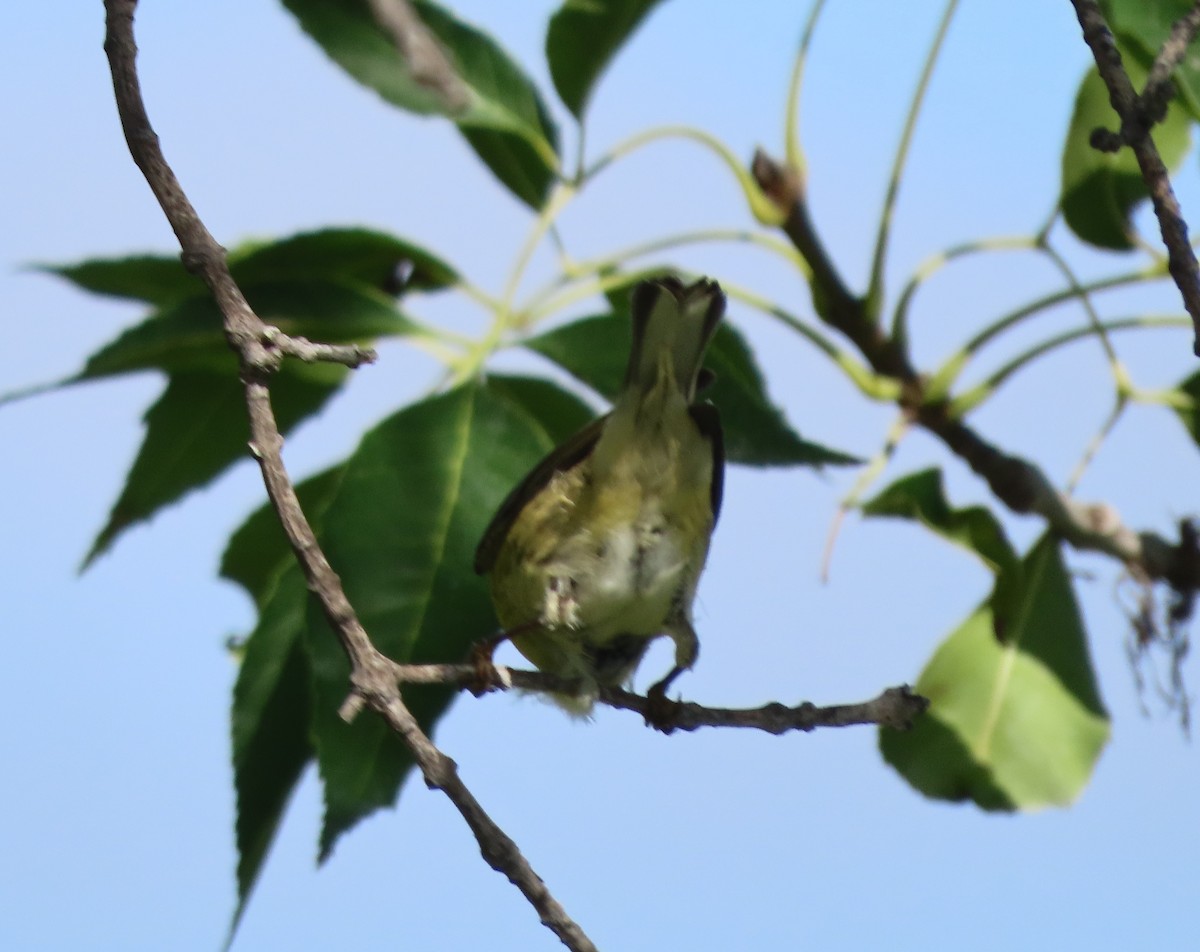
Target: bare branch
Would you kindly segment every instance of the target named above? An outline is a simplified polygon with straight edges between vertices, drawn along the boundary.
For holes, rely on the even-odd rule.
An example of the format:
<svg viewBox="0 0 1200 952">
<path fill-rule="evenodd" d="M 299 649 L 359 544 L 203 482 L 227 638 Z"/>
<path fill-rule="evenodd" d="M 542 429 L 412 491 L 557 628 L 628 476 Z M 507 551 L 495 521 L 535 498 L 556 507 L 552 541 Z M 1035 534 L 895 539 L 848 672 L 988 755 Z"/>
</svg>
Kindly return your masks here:
<svg viewBox="0 0 1200 952">
<path fill-rule="evenodd" d="M 813 294 L 819 316 L 854 342 L 874 370 L 899 380 L 903 389 L 900 403 L 915 422 L 934 435 L 987 482 L 993 493 L 1014 512 L 1041 516 L 1053 532 L 1080 550 L 1101 552 L 1120 560 L 1140 577 L 1165 581 L 1180 591 L 1200 589 L 1200 570 L 1184 538 L 1174 544 L 1154 533 L 1136 531 L 1123 524 L 1115 509 L 1104 503 L 1083 503 L 1058 490 L 1042 470 L 1030 461 L 1006 453 L 991 444 L 958 417 L 952 415 L 946 402 L 926 400 L 926 382 L 913 366 L 902 341 L 888 336 L 878 324 L 868 318 L 863 301 L 852 294 L 826 255 L 806 209 L 803 193 L 797 185 L 788 189 L 789 172 L 760 150 L 753 159 L 752 172 L 760 185 L 776 202 L 791 201 L 783 229 L 813 269 Z"/>
<path fill-rule="evenodd" d="M 1187 49 L 1200 29 L 1200 0 L 1196 1 L 1189 11 L 1176 22 L 1151 67 L 1141 96 L 1143 107 L 1149 115 L 1159 117 L 1154 120 L 1159 121 L 1173 92 L 1171 81 L 1172 74 L 1182 61 Z"/>
<path fill-rule="evenodd" d="M 819 707 L 808 702 L 791 707 L 776 702 L 752 709 L 711 708 L 689 702 L 667 702 L 671 706 L 668 730 L 677 729 L 692 731 L 702 727 L 729 727 L 758 729 L 777 735 L 797 730 L 808 732 L 820 727 L 838 727 L 875 724 L 901 730 L 909 729 L 915 719 L 929 707 L 929 701 L 905 685 L 887 689 L 875 699 L 860 703 Z M 601 693 L 601 700 L 615 708 L 635 711 L 651 722 L 655 719 L 654 700 L 622 690 L 608 689 Z"/>
<path fill-rule="evenodd" d="M 909 729 L 915 717 L 928 708 L 928 700 L 914 693 L 907 685 L 888 689 L 872 701 L 823 707 L 806 702 L 791 707 L 777 702 L 750 709 L 713 708 L 692 702 L 667 702 L 671 709 L 670 727 L 689 731 L 704 727 L 756 728 L 776 735 L 796 730 L 808 732 L 818 728 L 876 724 L 897 729 Z M 479 675 L 474 664 L 392 664 L 391 668 L 392 676 L 399 683 L 448 685 L 467 689 Z M 509 688 L 540 693 L 572 693 L 578 687 L 575 682 L 539 671 L 513 669 L 497 666 L 503 689 Z M 653 698 L 618 689 L 604 689 L 597 700 L 615 709 L 636 712 L 651 721 L 655 715 Z"/>
<path fill-rule="evenodd" d="M 106 0 L 106 45 L 120 120 L 132 158 L 143 173 L 179 241 L 185 266 L 204 280 L 224 315 L 226 337 L 239 356 L 249 418 L 252 453 L 259 462 L 267 491 L 306 578 L 349 657 L 353 690 L 367 705 L 379 712 L 409 747 L 429 786 L 444 791 L 474 833 L 485 859 L 519 888 L 544 922 L 567 947 L 578 952 L 595 952 L 593 943 L 553 897 L 511 839 L 489 817 L 459 778 L 455 763 L 432 744 L 402 701 L 390 662 L 375 649 L 344 593 L 340 579 L 327 561 L 300 506 L 281 457 L 282 442 L 271 404 L 267 382 L 285 352 L 307 359 L 337 359 L 353 365 L 369 357 L 366 351 L 311 344 L 266 328 L 248 304 L 230 274 L 223 249 L 204 226 L 165 159 L 144 107 L 137 75 L 133 20 L 138 0 Z"/>
<path fill-rule="evenodd" d="M 1125 70 L 1113 36 L 1095 0 L 1072 0 L 1086 42 L 1092 51 L 1100 75 L 1109 91 L 1111 105 L 1122 121 L 1118 138 L 1101 130 L 1091 138 L 1093 146 L 1109 152 L 1126 144 L 1132 149 L 1149 192 L 1168 254 L 1168 267 L 1195 327 L 1194 352 L 1200 357 L 1200 268 L 1188 238 L 1187 226 L 1164 164 L 1150 134 L 1152 127 L 1165 114 L 1166 98 L 1163 91 L 1171 70 L 1186 48 L 1188 38 L 1200 24 L 1200 11 L 1194 8 L 1175 26 L 1166 45 L 1155 61 L 1153 82 L 1148 80 L 1144 97 L 1138 96 Z"/>
</svg>

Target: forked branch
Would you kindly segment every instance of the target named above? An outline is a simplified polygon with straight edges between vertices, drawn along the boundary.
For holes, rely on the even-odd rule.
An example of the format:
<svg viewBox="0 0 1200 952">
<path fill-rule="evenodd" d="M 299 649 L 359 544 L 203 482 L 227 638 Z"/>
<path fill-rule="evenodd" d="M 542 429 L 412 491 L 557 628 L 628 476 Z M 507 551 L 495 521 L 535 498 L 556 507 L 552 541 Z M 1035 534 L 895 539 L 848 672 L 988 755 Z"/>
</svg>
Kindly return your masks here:
<svg viewBox="0 0 1200 952">
<path fill-rule="evenodd" d="M 1200 1 L 1177 22 L 1154 63 L 1142 94 L 1137 93 L 1124 67 L 1114 38 L 1096 0 L 1072 0 L 1085 40 L 1092 52 L 1100 75 L 1109 91 L 1110 101 L 1121 122 L 1119 131 L 1096 130 L 1091 138 L 1093 146 L 1104 151 L 1116 151 L 1125 145 L 1132 149 L 1149 192 L 1168 254 L 1169 269 L 1195 327 L 1194 352 L 1200 357 L 1200 267 L 1188 238 L 1188 230 L 1166 168 L 1151 136 L 1152 127 L 1164 117 L 1171 91 L 1170 76 L 1200 26 Z"/>
<path fill-rule="evenodd" d="M 341 581 L 327 561 L 300 506 L 281 457 L 282 440 L 271 405 L 267 381 L 284 354 L 322 359 L 347 357 L 350 364 L 372 358 L 366 351 L 333 349 L 294 340 L 266 327 L 249 306 L 229 272 L 224 251 L 202 223 L 165 158 L 146 113 L 138 81 L 133 23 L 137 0 L 106 0 L 106 45 L 120 120 L 132 158 L 143 173 L 179 241 L 185 266 L 204 281 L 220 307 L 228 340 L 238 354 L 248 410 L 252 451 L 261 468 L 267 491 L 306 578 L 349 657 L 353 690 L 360 702 L 379 712 L 408 746 L 428 785 L 444 792 L 473 831 L 485 860 L 517 886 L 545 923 L 567 947 L 578 952 L 594 952 L 596 946 L 556 900 L 511 839 L 490 818 L 459 777 L 456 764 L 430 741 L 402 700 L 390 662 L 375 649 L 344 593 Z"/>
</svg>

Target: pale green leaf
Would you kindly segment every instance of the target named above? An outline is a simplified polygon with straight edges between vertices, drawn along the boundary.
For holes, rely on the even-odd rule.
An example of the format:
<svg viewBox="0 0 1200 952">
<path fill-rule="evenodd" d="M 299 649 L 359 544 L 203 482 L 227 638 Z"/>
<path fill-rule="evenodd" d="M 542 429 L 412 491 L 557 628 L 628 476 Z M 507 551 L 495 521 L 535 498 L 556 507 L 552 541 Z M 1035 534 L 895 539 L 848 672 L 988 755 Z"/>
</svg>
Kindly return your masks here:
<svg viewBox="0 0 1200 952">
<path fill-rule="evenodd" d="M 1098 692 L 1079 609 L 1056 542 L 1045 536 L 1023 560 L 1020 609 L 1001 640 L 996 635 L 991 600 L 983 604 L 939 647 L 914 688 L 932 704 L 909 732 L 881 731 L 880 744 L 883 755 L 912 785 L 929 797 L 951 800 L 969 799 L 988 810 L 1025 810 L 1072 803 L 1085 786 L 1110 735 L 1109 719 Z"/>
</svg>

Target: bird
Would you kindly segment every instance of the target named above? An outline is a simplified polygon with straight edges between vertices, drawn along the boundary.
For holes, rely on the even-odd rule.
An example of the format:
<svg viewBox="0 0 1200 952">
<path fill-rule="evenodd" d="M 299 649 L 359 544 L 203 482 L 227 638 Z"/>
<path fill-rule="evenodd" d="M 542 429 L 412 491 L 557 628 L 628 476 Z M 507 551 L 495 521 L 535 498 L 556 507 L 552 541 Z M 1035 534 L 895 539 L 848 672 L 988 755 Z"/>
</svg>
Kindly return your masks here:
<svg viewBox="0 0 1200 952">
<path fill-rule="evenodd" d="M 688 284 L 671 275 L 640 282 L 631 295 L 632 343 L 623 383 L 609 413 L 596 419 L 544 457 L 504 499 L 481 538 L 473 563 L 476 573 L 486 575 L 501 630 L 485 655 L 507 639 L 539 670 L 570 681 L 575 690 L 550 696 L 570 713 L 587 716 L 603 689 L 628 685 L 652 640 L 665 634 L 674 642 L 674 667 L 646 693 L 660 703 L 673 680 L 696 663 L 699 646 L 691 611 L 722 501 L 724 465 L 722 426 L 716 406 L 695 396 L 711 377 L 701 361 L 725 311 L 726 299 L 717 281 L 703 278 Z"/>
</svg>

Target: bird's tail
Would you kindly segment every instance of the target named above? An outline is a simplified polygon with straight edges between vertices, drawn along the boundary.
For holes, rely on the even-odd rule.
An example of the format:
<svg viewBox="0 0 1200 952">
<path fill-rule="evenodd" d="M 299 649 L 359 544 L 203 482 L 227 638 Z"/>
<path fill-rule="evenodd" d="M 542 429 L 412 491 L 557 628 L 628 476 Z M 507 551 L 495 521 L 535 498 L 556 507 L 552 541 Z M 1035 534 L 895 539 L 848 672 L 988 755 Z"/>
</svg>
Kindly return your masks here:
<svg viewBox="0 0 1200 952">
<path fill-rule="evenodd" d="M 702 279 L 686 286 L 677 278 L 670 276 L 642 282 L 635 288 L 632 299 L 633 342 L 625 379 L 625 390 L 644 395 L 656 387 L 661 372 L 667 370 L 688 404 L 693 401 L 703 356 L 725 310 L 725 297 L 716 281 Z"/>
</svg>

